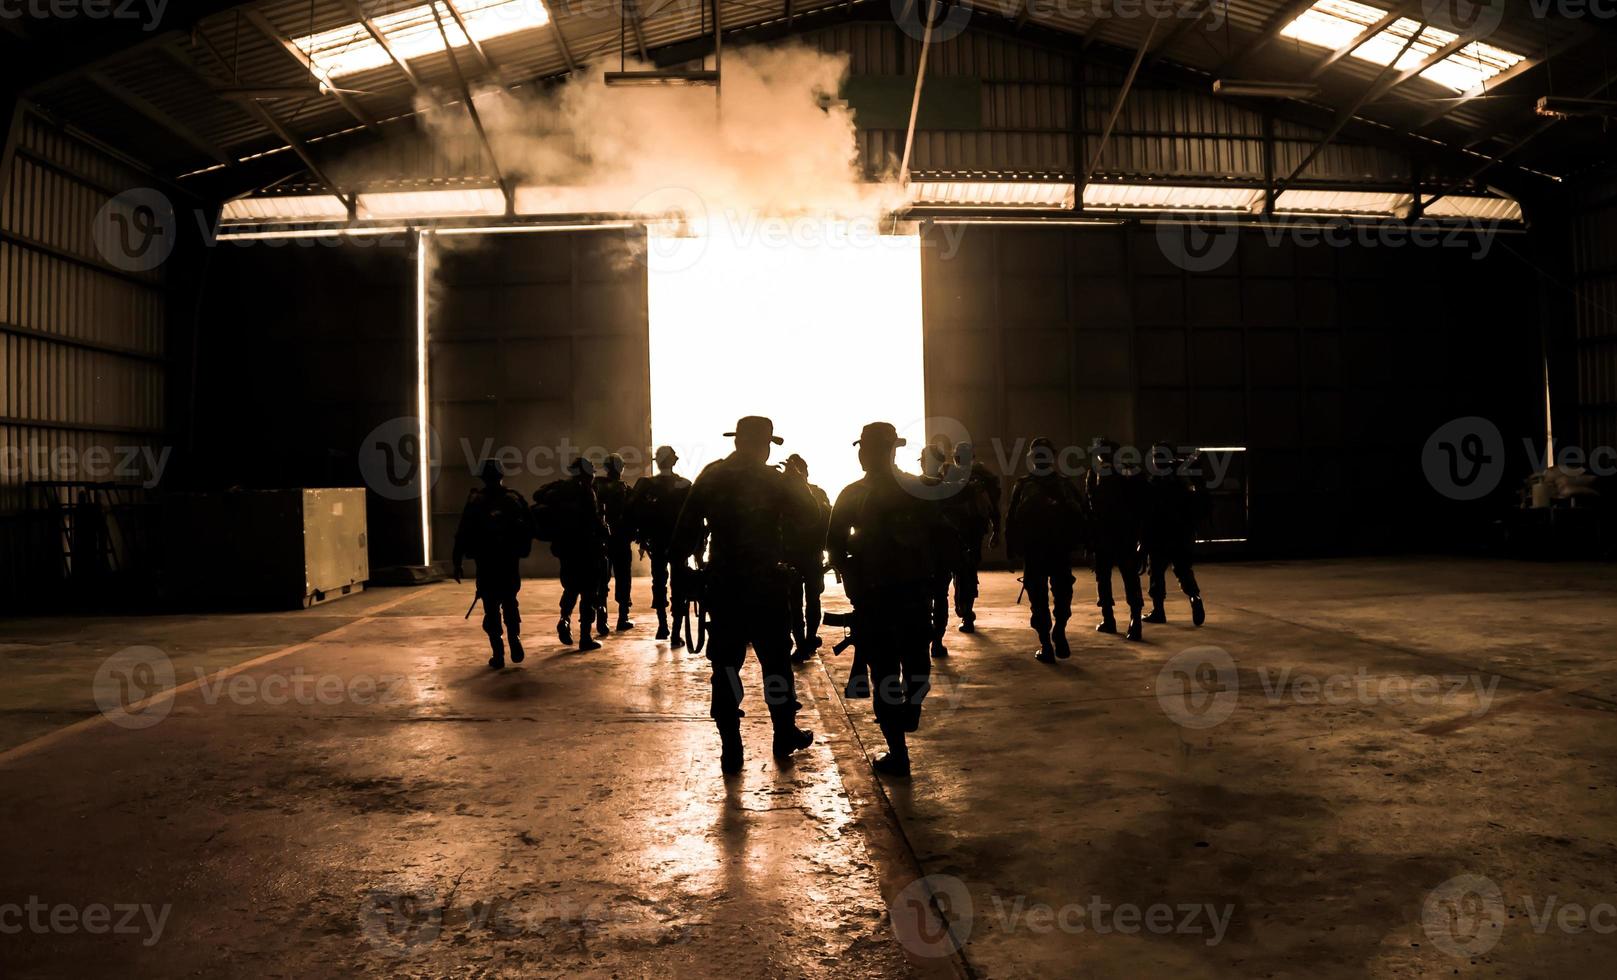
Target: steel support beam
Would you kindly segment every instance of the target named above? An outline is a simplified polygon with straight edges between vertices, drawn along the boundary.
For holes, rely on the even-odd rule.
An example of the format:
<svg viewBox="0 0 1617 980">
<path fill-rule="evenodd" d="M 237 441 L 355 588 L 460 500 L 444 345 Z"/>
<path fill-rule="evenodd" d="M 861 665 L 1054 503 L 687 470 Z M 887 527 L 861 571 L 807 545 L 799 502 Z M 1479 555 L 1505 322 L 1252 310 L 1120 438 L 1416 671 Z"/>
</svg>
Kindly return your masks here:
<svg viewBox="0 0 1617 980">
<path fill-rule="evenodd" d="M 1214 73 L 1218 76 L 1226 76 L 1242 67 L 1245 63 L 1279 37 L 1280 31 L 1313 5 L 1316 0 L 1289 0 L 1264 26 L 1260 34 L 1241 49 L 1222 63 Z"/>
<path fill-rule="evenodd" d="M 1415 7 L 1415 3 L 1409 2 L 1395 8 L 1378 21 L 1371 25 L 1349 42 L 1320 58 L 1312 67 L 1307 76 L 1311 80 L 1318 79 L 1330 67 L 1351 54 L 1370 40 L 1404 17 L 1407 11 Z"/>
<path fill-rule="evenodd" d="M 638 52 L 643 62 L 650 63 L 651 60 L 645 40 L 640 10 L 638 0 L 621 0 L 626 17 L 632 25 Z"/>
<path fill-rule="evenodd" d="M 133 91 L 126 85 L 122 85 L 98 71 L 86 71 L 84 77 L 107 94 L 156 125 L 220 164 L 228 165 L 235 162 L 235 158 L 223 147 L 198 133 Z"/>
<path fill-rule="evenodd" d="M 1082 174 L 1082 183 L 1087 184 L 1091 179 L 1109 141 L 1111 133 L 1131 91 L 1161 19 L 1153 17 L 1151 26 L 1136 52 L 1132 63 L 1126 75 L 1117 99 L 1108 118 L 1092 156 Z"/>
<path fill-rule="evenodd" d="M 441 0 L 462 33 L 467 39 L 474 53 L 486 72 L 497 74 L 498 70 L 494 61 L 477 38 L 473 36 L 467 26 L 463 16 L 458 9 L 453 0 Z M 445 38 L 446 51 L 450 48 Z M 436 17 L 436 7 L 433 8 Z"/>
<path fill-rule="evenodd" d="M 1276 198 L 1303 173 L 1335 139 L 1365 104 L 1382 91 L 1395 70 L 1397 64 L 1425 31 L 1427 22 L 1423 19 L 1396 55 L 1351 107 L 1341 110 L 1329 132 L 1310 152 L 1291 174 L 1275 187 L 1274 193 Z"/>
<path fill-rule="evenodd" d="M 488 156 L 497 182 L 506 200 L 506 213 L 511 214 L 513 206 L 513 189 L 507 182 L 486 132 L 458 59 L 454 52 L 436 4 L 431 5 L 435 21 L 464 103 L 477 134 Z"/>
<path fill-rule="evenodd" d="M 370 36 L 384 51 L 420 94 L 431 99 L 432 95 L 420 77 L 409 65 L 407 60 L 398 55 L 391 43 L 383 32 L 377 28 L 373 20 L 364 13 L 357 0 L 342 0 L 342 5 L 366 30 Z M 436 12 L 436 5 L 431 8 Z"/>
<path fill-rule="evenodd" d="M 263 35 L 278 46 L 316 80 L 320 80 L 319 72 L 306 53 L 280 32 L 259 12 L 251 7 L 242 8 L 242 15 Z M 330 92 L 347 112 L 374 134 L 380 135 L 380 131 L 374 119 L 349 94 L 331 87 Z"/>
<path fill-rule="evenodd" d="M 264 126 L 285 142 L 306 166 L 311 174 L 328 188 L 332 193 L 348 202 L 351 210 L 353 203 L 353 194 L 345 195 L 336 182 L 332 180 L 314 157 L 302 140 L 268 109 L 262 106 L 253 98 L 235 102 L 245 113 Z M 193 62 L 183 59 L 178 52 L 172 49 L 167 49 L 170 58 L 205 85 L 212 85 L 216 79 Z M 213 57 L 220 62 L 221 68 L 228 73 L 230 67 L 209 44 L 208 48 Z"/>
</svg>

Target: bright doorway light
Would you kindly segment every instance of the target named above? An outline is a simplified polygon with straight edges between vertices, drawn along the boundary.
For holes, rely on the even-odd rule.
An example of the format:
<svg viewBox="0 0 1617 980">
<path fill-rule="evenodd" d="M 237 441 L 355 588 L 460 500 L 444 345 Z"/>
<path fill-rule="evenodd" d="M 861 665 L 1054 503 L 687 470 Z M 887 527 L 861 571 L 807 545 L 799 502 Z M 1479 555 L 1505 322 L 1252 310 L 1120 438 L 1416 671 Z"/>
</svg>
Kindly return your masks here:
<svg viewBox="0 0 1617 980">
<path fill-rule="evenodd" d="M 853 443 L 866 421 L 891 421 L 902 431 L 924 416 L 920 254 L 919 236 L 877 235 L 874 224 L 760 219 L 747 225 L 713 223 L 698 237 L 676 237 L 653 232 L 648 243 L 648 288 L 653 442 L 673 445 L 681 456 L 680 471 L 693 479 L 704 465 L 734 449 L 723 436 L 742 415 L 769 415 L 786 443 L 772 452 L 771 463 L 797 452 L 809 463 L 810 481 L 824 488 L 833 501 L 843 487 L 862 476 Z M 900 450 L 900 463 L 912 472 L 919 445 Z"/>
</svg>

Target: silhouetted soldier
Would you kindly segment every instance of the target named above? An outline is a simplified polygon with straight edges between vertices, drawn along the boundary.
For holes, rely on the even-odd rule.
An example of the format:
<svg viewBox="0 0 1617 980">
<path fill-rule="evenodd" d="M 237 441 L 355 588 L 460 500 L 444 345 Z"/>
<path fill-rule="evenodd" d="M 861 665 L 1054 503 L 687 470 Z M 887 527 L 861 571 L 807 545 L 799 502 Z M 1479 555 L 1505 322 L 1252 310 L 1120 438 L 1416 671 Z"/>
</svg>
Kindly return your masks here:
<svg viewBox="0 0 1617 980">
<path fill-rule="evenodd" d="M 562 591 L 557 632 L 560 642 L 568 646 L 573 643 L 570 620 L 575 604 L 579 605 L 581 613 L 579 650 L 593 650 L 601 647 L 590 635 L 595 603 L 604 564 L 607 532 L 593 487 L 594 466 L 587 458 L 578 457 L 567 466 L 569 478 L 546 485 L 534 494 L 536 522 L 550 538 L 552 554 L 559 560 Z"/>
<path fill-rule="evenodd" d="M 1142 534 L 1147 504 L 1143 476 L 1137 472 L 1124 472 L 1117 464 L 1118 446 L 1110 441 L 1100 439 L 1093 448 L 1093 464 L 1087 479 L 1088 499 L 1093 522 L 1094 571 L 1097 590 L 1097 605 L 1102 611 L 1102 621 L 1096 628 L 1097 632 L 1116 634 L 1117 628 L 1113 612 L 1114 604 L 1111 575 L 1114 568 L 1121 574 L 1130 613 L 1127 639 L 1137 641 L 1142 638 L 1142 598 L 1139 578 L 1138 547 Z"/>
<path fill-rule="evenodd" d="M 697 552 L 705 535 L 710 536 L 709 555 L 705 568 L 704 607 L 713 618 L 706 652 L 712 666 L 710 713 L 721 735 L 721 769 L 726 775 L 739 772 L 744 760 L 740 729 L 742 690 L 740 675 L 749 643 L 757 655 L 763 675 L 764 696 L 773 723 L 773 755 L 782 759 L 812 743 L 813 733 L 796 727 L 797 702 L 790 658 L 789 590 L 793 572 L 785 562 L 783 536 L 786 528 L 804 520 L 812 502 L 808 495 L 768 464 L 771 444 L 782 444 L 768 418 L 753 416 L 740 419 L 734 432 L 735 452 L 705 468 L 693 484 L 675 527 L 673 556 L 680 565 Z"/>
<path fill-rule="evenodd" d="M 482 624 L 491 646 L 490 668 L 501 669 L 505 664 L 505 646 L 502 642 L 501 614 L 512 663 L 521 663 L 525 655 L 520 642 L 521 620 L 517 597 L 521 582 L 519 562 L 531 552 L 534 531 L 528 507 L 521 494 L 504 486 L 502 468 L 496 459 L 482 462 L 479 473 L 484 486 L 471 490 L 456 530 L 452 552 L 453 574 L 457 584 L 463 580 L 463 558 L 470 557 L 476 564 L 476 589 L 485 607 Z"/>
<path fill-rule="evenodd" d="M 604 460 L 604 473 L 595 478 L 594 487 L 608 531 L 607 558 L 600 581 L 596 602 L 597 632 L 604 636 L 607 632 L 609 588 L 618 608 L 616 628 L 620 632 L 632 629 L 634 624 L 630 621 L 633 529 L 630 525 L 628 510 L 629 488 L 622 478 L 624 459 L 617 453 L 609 453 Z"/>
<path fill-rule="evenodd" d="M 967 634 L 975 631 L 974 604 L 978 594 L 978 573 L 982 562 L 983 536 L 989 535 L 988 547 L 998 547 L 1001 531 L 1001 480 L 981 462 L 974 458 L 974 448 L 970 442 L 960 442 L 954 449 L 953 465 L 967 475 L 980 514 L 971 527 L 963 529 L 967 547 L 954 574 L 955 591 L 954 596 L 955 610 L 961 621 L 959 630 Z"/>
<path fill-rule="evenodd" d="M 1199 477 L 1199 457 L 1183 460 L 1177 458 L 1172 447 L 1164 442 L 1153 446 L 1148 470 L 1149 506 L 1141 548 L 1149 562 L 1149 594 L 1153 607 L 1144 622 L 1165 623 L 1166 619 L 1162 604 L 1166 594 L 1166 572 L 1171 567 L 1183 593 L 1189 598 L 1194 626 L 1201 626 L 1205 620 L 1205 611 L 1192 564 L 1195 527 L 1205 501 L 1205 489 Z"/>
<path fill-rule="evenodd" d="M 914 476 L 900 472 L 894 462 L 895 449 L 906 444 L 890 423 L 866 424 L 856 445 L 865 476 L 841 491 L 833 508 L 827 543 L 831 564 L 840 572 L 854 610 L 854 634 L 860 655 L 869 664 L 875 715 L 890 751 L 874 762 L 874 769 L 885 775 L 907 778 L 911 769 L 905 734 L 918 730 L 922 702 L 929 688 L 929 640 L 932 633 L 932 591 L 949 535 L 930 493 Z"/>
<path fill-rule="evenodd" d="M 1065 629 L 1070 616 L 1073 584 L 1071 553 L 1082 544 L 1087 523 L 1086 507 L 1074 482 L 1059 471 L 1053 441 L 1041 437 L 1033 440 L 1026 458 L 1028 472 L 1014 484 L 1006 525 L 1008 551 L 1012 564 L 1023 565 L 1023 582 L 1030 605 L 1030 624 L 1038 636 L 1040 647 L 1034 658 L 1047 664 L 1071 656 Z"/>
<path fill-rule="evenodd" d="M 804 522 L 786 527 L 785 545 L 787 561 L 796 574 L 791 593 L 791 625 L 795 648 L 791 659 L 796 663 L 806 662 L 822 644 L 818 632 L 821 621 L 821 597 L 824 591 L 825 564 L 824 547 L 830 512 L 830 502 L 823 488 L 808 482 L 808 466 L 800 455 L 792 454 L 787 458 L 782 471 L 788 482 L 803 487 L 815 503 L 813 511 L 804 515 Z"/>
<path fill-rule="evenodd" d="M 934 490 L 928 497 L 937 509 L 939 518 L 948 526 L 949 535 L 947 547 L 929 590 L 931 614 L 930 655 L 934 658 L 946 657 L 948 652 L 943 640 L 947 630 L 950 616 L 949 587 L 954 572 L 961 563 L 965 547 L 966 526 L 972 518 L 961 505 L 969 506 L 971 498 L 961 495 L 962 486 L 946 485 L 945 470 L 947 459 L 944 449 L 929 444 L 918 457 L 921 468 L 919 483 Z"/>
<path fill-rule="evenodd" d="M 670 647 L 678 649 L 685 644 L 680 634 L 681 619 L 678 614 L 684 607 L 683 578 L 676 564 L 672 578 L 673 603 L 675 614 L 671 635 L 668 616 L 670 573 L 672 562 L 671 547 L 675 524 L 691 485 L 690 481 L 674 472 L 678 457 L 674 449 L 665 445 L 656 450 L 654 457 L 659 473 L 638 479 L 630 496 L 629 515 L 638 541 L 648 551 L 651 564 L 652 600 L 658 622 L 656 639 L 671 639 Z"/>
</svg>

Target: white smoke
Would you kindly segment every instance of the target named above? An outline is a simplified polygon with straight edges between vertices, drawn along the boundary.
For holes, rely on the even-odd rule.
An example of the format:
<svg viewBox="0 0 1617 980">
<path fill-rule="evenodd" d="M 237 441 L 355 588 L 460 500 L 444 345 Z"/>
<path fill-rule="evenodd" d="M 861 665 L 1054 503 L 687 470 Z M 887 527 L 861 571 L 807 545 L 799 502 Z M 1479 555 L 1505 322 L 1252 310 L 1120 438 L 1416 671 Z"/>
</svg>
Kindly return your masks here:
<svg viewBox="0 0 1617 980">
<path fill-rule="evenodd" d="M 900 205 L 903 196 L 895 180 L 867 183 L 861 171 L 853 112 L 837 99 L 848 70 L 848 57 L 794 43 L 727 50 L 719 86 L 606 85 L 604 66 L 596 64 L 549 91 L 487 89 L 473 96 L 500 170 L 521 185 L 557 189 L 552 193 L 536 192 L 528 199 L 554 198 L 554 210 L 651 214 L 680 208 L 689 220 L 730 216 L 814 216 L 834 220 L 874 219 Z M 459 158 L 479 142 L 468 114 L 457 107 L 424 111 L 429 132 L 442 154 Z"/>
</svg>

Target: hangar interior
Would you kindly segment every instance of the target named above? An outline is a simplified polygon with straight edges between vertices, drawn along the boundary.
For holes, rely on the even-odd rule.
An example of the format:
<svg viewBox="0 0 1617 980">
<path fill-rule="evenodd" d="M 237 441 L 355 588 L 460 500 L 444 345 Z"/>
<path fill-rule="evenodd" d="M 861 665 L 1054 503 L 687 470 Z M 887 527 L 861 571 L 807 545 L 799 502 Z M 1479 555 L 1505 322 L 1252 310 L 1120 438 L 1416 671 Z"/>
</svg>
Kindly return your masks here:
<svg viewBox="0 0 1617 980">
<path fill-rule="evenodd" d="M 0 222 L 0 648 L 19 683 L 0 710 L 0 773 L 13 854 L 0 903 L 53 891 L 79 906 L 155 890 L 175 917 L 167 943 L 47 931 L 0 937 L 18 973 L 328 972 L 700 974 L 717 960 L 748 976 L 893 975 L 1421 975 L 1489 969 L 1593 976 L 1603 963 L 1595 930 L 1433 937 L 1431 898 L 1464 874 L 1533 894 L 1576 890 L 1586 910 L 1615 900 L 1611 642 L 1617 425 L 1616 25 L 1591 5 L 1382 0 L 830 0 L 199 0 L 181 5 L 33 6 L 0 20 L 5 131 Z M 594 661 L 546 651 L 521 670 L 488 674 L 464 609 L 473 585 L 448 581 L 457 526 L 483 459 L 502 453 L 523 496 L 564 475 L 570 458 L 620 452 L 631 484 L 670 443 L 688 476 L 729 452 L 725 427 L 766 414 L 832 497 L 861 475 L 851 442 L 875 418 L 922 444 L 970 442 L 1008 499 L 1034 436 L 1071 448 L 1162 443 L 1222 460 L 1195 543 L 1212 611 L 1205 631 L 1153 627 L 1132 654 L 1105 638 L 1075 638 L 1076 675 L 1052 682 L 1031 663 L 1015 558 L 997 536 L 984 550 L 983 629 L 951 640 L 911 787 L 872 778 L 866 751 L 881 738 L 825 645 L 797 682 L 822 739 L 793 771 L 755 763 L 740 790 L 716 778 L 703 657 L 638 634 L 614 635 Z M 1235 909 L 1219 939 L 1031 929 L 996 912 L 1010 899 L 1062 909 L 1078 895 Z M 1259 681 L 1289 673 L 1473 681 L 1499 704 L 1366 700 L 1307 707 Z M 1175 657 L 1211 646 L 1239 660 L 1241 715 L 1205 731 L 1157 706 Z M 208 700 L 211 678 L 276 679 L 303 669 L 330 679 L 393 677 L 409 694 L 393 701 Z M 117 704 L 165 704 L 163 725 L 119 725 L 104 695 L 130 649 L 159 650 L 163 672 Z M 522 563 L 530 638 L 550 634 L 559 562 L 542 543 Z M 503 933 L 454 903 L 467 868 L 478 910 L 504 901 L 527 916 Z M 1074 632 L 1088 634 L 1091 586 L 1080 566 Z M 639 553 L 633 589 L 643 619 L 651 584 Z M 274 882 L 275 849 L 309 848 Z M 72 815 L 95 822 L 90 842 L 59 830 Z M 437 916 L 400 922 L 400 895 Z M 129 848 L 96 866 L 93 839 Z M 900 922 L 920 894 L 921 935 Z M 514 741 L 544 744 L 537 771 Z"/>
</svg>

